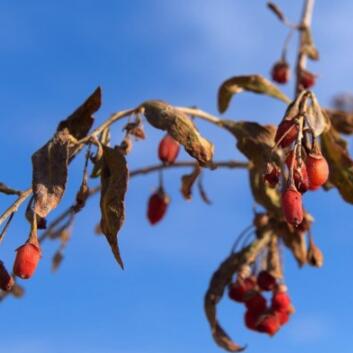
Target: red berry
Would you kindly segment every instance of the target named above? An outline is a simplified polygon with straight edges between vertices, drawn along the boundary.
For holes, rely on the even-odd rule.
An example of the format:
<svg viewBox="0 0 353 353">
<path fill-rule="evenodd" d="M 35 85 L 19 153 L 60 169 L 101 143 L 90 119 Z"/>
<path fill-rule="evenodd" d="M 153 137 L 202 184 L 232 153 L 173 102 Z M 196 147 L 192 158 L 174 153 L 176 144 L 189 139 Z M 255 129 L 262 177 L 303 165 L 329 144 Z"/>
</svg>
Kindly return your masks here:
<svg viewBox="0 0 353 353">
<path fill-rule="evenodd" d="M 271 305 L 271 309 L 278 312 L 285 312 L 289 313 L 291 309 L 291 301 L 289 296 L 287 292 L 278 291 L 273 294 Z"/>
<path fill-rule="evenodd" d="M 275 141 L 276 145 L 279 141 L 282 141 L 278 144 L 283 148 L 287 147 L 288 146 L 293 142 L 296 140 L 298 133 L 299 130 L 297 124 L 292 120 L 284 120 L 279 124 L 275 137 Z"/>
<path fill-rule="evenodd" d="M 275 187 L 278 183 L 279 182 L 281 173 L 280 170 L 275 164 L 271 163 L 267 163 L 267 166 L 266 171 L 264 175 L 264 179 L 268 182 L 271 187 Z"/>
<path fill-rule="evenodd" d="M 284 61 L 278 61 L 273 67 L 271 72 L 272 80 L 276 82 L 281 84 L 285 84 L 289 81 L 290 75 L 290 69 L 288 64 Z"/>
<path fill-rule="evenodd" d="M 14 285 L 15 284 L 13 279 L 11 275 L 9 274 L 2 261 L 0 261 L 0 288 L 4 291 L 10 291 Z"/>
<path fill-rule="evenodd" d="M 261 289 L 265 291 L 269 291 L 273 290 L 276 285 L 276 278 L 273 276 L 267 271 L 262 271 L 258 274 L 257 281 L 257 282 L 260 288 Z"/>
<path fill-rule="evenodd" d="M 263 313 L 252 312 L 254 311 L 248 310 L 245 313 L 244 317 L 244 321 L 247 328 L 251 330 L 257 331 L 257 325 L 259 321 L 262 314 Z"/>
<path fill-rule="evenodd" d="M 280 325 L 282 326 L 286 324 L 289 320 L 290 316 L 290 313 L 286 311 L 274 311 L 274 313 L 277 317 Z"/>
<path fill-rule="evenodd" d="M 282 193 L 282 209 L 287 222 L 293 225 L 298 226 L 303 220 L 302 194 L 298 192 L 295 186 L 290 186 Z"/>
<path fill-rule="evenodd" d="M 309 183 L 309 190 L 315 190 L 319 188 L 324 184 L 325 184 L 328 179 L 329 175 L 329 167 L 327 162 L 325 158 L 320 154 L 309 154 L 306 161 L 306 167 L 308 175 Z"/>
<path fill-rule="evenodd" d="M 151 195 L 148 202 L 147 217 L 150 223 L 153 225 L 159 222 L 164 216 L 167 210 L 170 200 L 166 193 L 164 192 L 163 188 L 159 188 L 156 192 Z"/>
<path fill-rule="evenodd" d="M 230 299 L 231 299 L 238 302 L 245 302 L 248 298 L 249 295 L 252 294 L 256 287 L 256 282 L 254 278 L 250 277 L 249 277 L 245 279 L 239 279 L 230 286 L 228 294 Z"/>
<path fill-rule="evenodd" d="M 160 142 L 158 150 L 159 159 L 165 164 L 169 165 L 174 163 L 179 153 L 180 148 L 180 144 L 173 137 L 168 134 L 166 134 Z"/>
<path fill-rule="evenodd" d="M 246 300 L 245 304 L 248 310 L 249 310 L 256 313 L 262 313 L 266 311 L 267 307 L 267 303 L 265 298 L 259 293 L 257 293 L 247 300 Z"/>
<path fill-rule="evenodd" d="M 298 191 L 302 193 L 304 193 L 308 190 L 309 186 L 309 181 L 306 164 L 302 162 L 302 164 L 300 168 L 299 167 L 296 159 L 296 157 L 293 165 L 294 167 L 294 172 L 293 174 L 295 185 Z M 292 164 L 292 159 L 294 158 L 293 151 L 291 151 L 288 155 L 286 159 L 286 164 L 289 170 L 291 168 Z"/>
<path fill-rule="evenodd" d="M 300 77 L 300 84 L 304 89 L 308 89 L 315 85 L 317 76 L 310 72 L 306 70 L 302 70 Z"/>
<path fill-rule="evenodd" d="M 16 256 L 13 270 L 15 275 L 23 279 L 27 279 L 31 277 L 34 273 L 41 257 L 41 251 L 38 244 L 38 246 L 31 243 L 26 243 L 20 247 L 16 250 L 17 252 Z"/>
<path fill-rule="evenodd" d="M 280 328 L 280 324 L 278 318 L 274 313 L 270 313 L 270 314 L 263 316 L 260 320 L 257 325 L 257 330 L 260 332 L 268 334 L 268 335 L 272 336 L 277 333 Z"/>
</svg>

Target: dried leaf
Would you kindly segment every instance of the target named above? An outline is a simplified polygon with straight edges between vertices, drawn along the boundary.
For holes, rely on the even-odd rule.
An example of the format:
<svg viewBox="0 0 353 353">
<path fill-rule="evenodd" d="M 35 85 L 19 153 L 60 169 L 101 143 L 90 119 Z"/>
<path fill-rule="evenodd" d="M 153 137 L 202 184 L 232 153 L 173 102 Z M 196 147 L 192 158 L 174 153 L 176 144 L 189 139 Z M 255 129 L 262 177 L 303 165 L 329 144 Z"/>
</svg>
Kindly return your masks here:
<svg viewBox="0 0 353 353">
<path fill-rule="evenodd" d="M 91 162 L 94 164 L 93 169 L 90 176 L 92 178 L 96 178 L 100 176 L 101 171 L 103 162 L 102 161 L 102 151 L 99 147 L 96 155 L 97 156 L 91 157 Z M 111 129 L 107 128 L 105 129 L 104 129 L 100 135 L 99 134 L 98 140 L 100 144 L 99 146 L 105 145 L 106 146 L 110 146 L 111 135 L 110 130 Z"/>
<path fill-rule="evenodd" d="M 54 255 L 52 261 L 52 272 L 54 272 L 58 269 L 62 262 L 64 257 L 61 251 L 59 249 Z"/>
<path fill-rule="evenodd" d="M 277 5 L 271 2 L 269 2 L 268 1 L 267 6 L 277 17 L 281 22 L 285 22 L 285 17 L 283 13 Z"/>
<path fill-rule="evenodd" d="M 21 193 L 22 192 L 14 189 L 12 189 L 10 188 L 3 183 L 0 182 L 0 193 L 3 193 L 7 195 L 20 195 Z"/>
<path fill-rule="evenodd" d="M 312 105 L 308 106 L 308 111 L 306 116 L 314 133 L 316 137 L 320 136 L 322 133 L 328 129 L 330 125 L 330 121 L 321 108 L 313 92 L 311 95 L 311 99 Z"/>
<path fill-rule="evenodd" d="M 32 155 L 33 175 L 32 185 L 34 196 L 34 205 L 33 209 L 36 214 L 43 218 L 47 216 L 50 211 L 56 207 L 61 200 L 65 190 L 67 178 L 67 174 L 69 155 L 69 144 L 71 137 L 66 130 L 56 133 L 53 139 Z"/>
<path fill-rule="evenodd" d="M 232 97 L 234 95 L 243 91 L 250 91 L 254 93 L 263 94 L 276 98 L 286 103 L 290 103 L 290 99 L 274 85 L 269 81 L 263 77 L 259 75 L 249 75 L 247 76 L 236 76 L 229 79 L 223 82 L 218 92 L 218 109 L 220 113 L 224 113 L 227 110 Z"/>
<path fill-rule="evenodd" d="M 323 266 L 324 258 L 322 253 L 320 249 L 315 245 L 313 240 L 311 236 L 309 242 L 309 247 L 307 255 L 307 258 L 308 264 L 313 265 L 311 266 L 317 267 L 319 268 Z"/>
<path fill-rule="evenodd" d="M 125 218 L 124 200 L 127 189 L 128 177 L 128 171 L 126 159 L 121 151 L 118 147 L 114 149 L 107 146 L 103 146 L 103 164 L 101 176 L 101 198 L 100 202 L 101 212 L 101 229 L 110 245 L 115 258 L 121 267 L 124 267 L 120 254 L 118 243 L 118 233 L 122 226 Z"/>
<path fill-rule="evenodd" d="M 29 202 L 26 209 L 25 216 L 28 222 L 31 224 L 33 223 L 33 214 L 34 216 L 33 207 L 33 202 L 34 198 L 32 197 Z M 41 217 L 37 214 L 36 213 L 37 223 L 37 228 L 40 229 L 46 229 L 47 223 L 46 219 Z"/>
<path fill-rule="evenodd" d="M 307 27 L 302 28 L 302 52 L 307 55 L 309 59 L 314 60 L 319 60 L 319 53 L 317 49 L 315 47 L 312 36 L 311 30 L 310 28 L 306 26 Z"/>
<path fill-rule="evenodd" d="M 60 122 L 57 129 L 58 132 L 67 129 L 70 134 L 78 140 L 83 138 L 87 135 L 93 124 L 94 120 L 92 114 L 96 112 L 100 108 L 101 104 L 101 90 L 99 86 L 85 102 L 70 115 L 67 119 Z"/>
<path fill-rule="evenodd" d="M 195 182 L 199 176 L 201 172 L 201 169 L 198 163 L 190 174 L 183 175 L 181 179 L 182 184 L 181 189 L 182 196 L 187 200 L 191 200 L 192 196 L 192 188 Z"/>
<path fill-rule="evenodd" d="M 353 114 L 351 113 L 346 112 L 337 110 L 333 110 L 325 109 L 324 111 L 330 120 L 330 121 L 335 129 L 340 133 L 349 135 L 353 134 Z"/>
<path fill-rule="evenodd" d="M 275 234 L 271 239 L 268 249 L 267 260 L 267 271 L 273 276 L 278 279 L 284 278 L 283 277 L 282 265 L 279 246 L 278 242 L 278 238 Z"/>
<path fill-rule="evenodd" d="M 199 161 L 202 166 L 209 166 L 212 162 L 214 146 L 209 141 L 202 137 L 189 117 L 181 111 L 166 103 L 161 101 L 147 101 L 140 106 L 144 109 L 144 113 L 149 123 L 155 128 L 167 131 L 173 138 L 183 145 L 187 153 Z"/>
<path fill-rule="evenodd" d="M 335 186 L 339 191 L 341 195 L 346 202 L 353 203 L 353 161 L 349 155 L 347 143 L 337 132 L 332 126 L 330 130 L 322 134 L 321 141 L 322 152 L 328 163 L 330 171 L 329 176 L 329 182 Z"/>
<path fill-rule="evenodd" d="M 245 349 L 232 341 L 231 339 L 223 329 L 219 323 L 217 317 L 217 305 L 223 297 L 226 287 L 231 283 L 233 275 L 239 272 L 242 267 L 253 263 L 260 252 L 266 247 L 270 240 L 272 234 L 268 229 L 263 229 L 262 232 L 256 240 L 251 244 L 238 253 L 232 253 L 227 259 L 222 262 L 220 266 L 211 278 L 210 284 L 205 296 L 205 300 L 204 304 L 205 308 L 205 312 L 211 329 L 212 335 L 216 343 L 221 347 L 231 352 L 239 352 Z"/>
</svg>

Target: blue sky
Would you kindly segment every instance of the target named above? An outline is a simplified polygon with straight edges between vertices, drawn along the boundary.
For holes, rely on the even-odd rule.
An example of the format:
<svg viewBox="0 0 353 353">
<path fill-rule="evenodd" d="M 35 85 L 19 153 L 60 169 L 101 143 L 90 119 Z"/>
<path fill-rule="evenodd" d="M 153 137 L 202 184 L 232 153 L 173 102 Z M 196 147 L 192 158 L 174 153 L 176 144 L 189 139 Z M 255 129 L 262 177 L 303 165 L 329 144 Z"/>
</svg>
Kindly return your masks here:
<svg viewBox="0 0 353 353">
<path fill-rule="evenodd" d="M 265 7 L 265 1 L 217 0 L 143 0 L 129 1 L 107 0 L 16 1 L 2 0 L 0 4 L 1 107 L 1 180 L 17 188 L 27 188 L 31 179 L 30 155 L 50 138 L 59 121 L 70 113 L 100 84 L 103 89 L 103 106 L 96 116 L 97 124 L 114 111 L 134 107 L 145 99 L 162 98 L 176 105 L 195 105 L 216 114 L 216 91 L 221 81 L 235 74 L 256 73 L 267 75 L 272 64 L 278 58 L 286 32 Z M 120 235 L 121 250 L 126 264 L 124 273 L 118 268 L 104 239 L 93 235 L 93 228 L 99 219 L 98 198 L 93 199 L 76 220 L 73 236 L 60 269 L 55 275 L 50 272 L 50 260 L 58 244 L 45 243 L 43 259 L 34 279 L 26 283 L 26 296 L 21 300 L 10 299 L 1 304 L 1 350 L 8 353 L 134 353 L 219 352 L 211 340 L 203 312 L 203 297 L 211 274 L 228 252 L 236 236 L 251 220 L 252 205 L 246 173 L 242 171 L 206 172 L 205 181 L 213 206 L 204 205 L 196 195 L 192 203 L 184 202 L 178 192 L 182 170 L 166 172 L 167 188 L 173 200 L 166 218 L 158 227 L 150 227 L 145 218 L 146 200 L 157 184 L 157 175 L 139 177 L 131 181 L 127 198 L 127 221 Z M 273 339 L 246 331 L 242 324 L 243 308 L 224 300 L 219 310 L 226 329 L 241 343 L 249 343 L 249 352 L 269 351 L 273 353 L 352 352 L 351 334 L 353 307 L 350 302 L 353 291 L 348 269 L 352 267 L 353 225 L 350 221 L 352 207 L 342 202 L 336 191 L 318 192 L 305 196 L 305 205 L 315 218 L 314 232 L 318 243 L 325 253 L 325 266 L 319 270 L 308 268 L 299 271 L 289 254 L 285 254 L 286 278 L 297 312 L 290 323 Z M 353 3 L 346 0 L 337 0 L 334 6 L 328 2 L 317 2 L 313 27 L 322 61 L 310 67 L 321 75 L 315 90 L 322 105 L 329 105 L 333 94 L 351 89 L 353 74 L 351 69 L 353 33 L 351 26 Z M 236 98 L 226 117 L 278 123 L 285 108 L 281 103 L 258 96 L 244 94 Z M 147 127 L 148 141 L 137 143 L 129 159 L 131 169 L 157 162 L 156 146 L 162 134 Z M 21 210 L 16 216 L 0 251 L 2 260 L 12 263 L 15 248 L 26 239 L 28 229 Z M 202 133 L 216 143 L 216 159 L 243 158 L 234 148 L 234 140 L 226 134 L 204 123 L 199 123 Z M 61 207 L 71 204 L 81 174 L 82 163 L 80 158 L 70 168 L 70 183 Z M 293 20 L 299 17 L 302 1 L 283 1 L 278 1 Z M 9 202 L 9 197 L 0 196 L 0 205 L 3 210 Z M 119 142 L 121 132 L 118 126 L 113 133 L 113 140 Z M 285 88 L 290 95 L 293 87 Z M 180 159 L 188 158 L 183 152 Z"/>
</svg>

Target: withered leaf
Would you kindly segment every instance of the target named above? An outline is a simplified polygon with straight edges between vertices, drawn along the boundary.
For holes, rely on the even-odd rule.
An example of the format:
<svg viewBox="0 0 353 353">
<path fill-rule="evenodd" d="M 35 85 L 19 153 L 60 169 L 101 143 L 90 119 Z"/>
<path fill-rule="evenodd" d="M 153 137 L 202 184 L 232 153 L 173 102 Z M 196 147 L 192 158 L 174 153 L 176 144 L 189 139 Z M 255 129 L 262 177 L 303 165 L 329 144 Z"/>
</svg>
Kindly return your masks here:
<svg viewBox="0 0 353 353">
<path fill-rule="evenodd" d="M 64 257 L 61 251 L 59 249 L 54 255 L 52 261 L 52 269 L 51 267 L 52 272 L 54 272 L 58 269 L 62 262 Z"/>
<path fill-rule="evenodd" d="M 275 4 L 271 2 L 269 2 L 268 1 L 267 6 L 276 16 L 280 21 L 285 22 L 285 17 L 283 13 L 279 7 Z"/>
<path fill-rule="evenodd" d="M 192 188 L 195 182 L 199 176 L 201 172 L 201 167 L 197 164 L 191 173 L 182 176 L 181 181 L 182 182 L 181 189 L 182 196 L 187 200 L 191 200 L 192 196 Z"/>
<path fill-rule="evenodd" d="M 330 121 L 336 130 L 340 133 L 349 135 L 353 134 L 353 114 L 351 113 L 346 112 L 338 110 L 332 110 L 326 109 L 323 111 L 327 114 Z"/>
<path fill-rule="evenodd" d="M 323 266 L 324 258 L 322 253 L 320 249 L 315 245 L 313 240 L 311 236 L 309 242 L 309 247 L 307 255 L 307 258 L 308 264 L 313 265 L 311 266 L 317 267 L 319 268 Z"/>
<path fill-rule="evenodd" d="M 101 215 L 101 229 L 111 247 L 113 253 L 116 260 L 123 269 L 124 265 L 120 255 L 118 244 L 118 233 L 122 226 L 125 218 L 124 198 L 127 190 L 128 178 L 128 172 L 127 163 L 125 158 L 119 147 L 113 148 L 107 146 L 103 146 L 103 163 L 101 175 L 101 197 L 100 201 Z"/>
<path fill-rule="evenodd" d="M 330 122 L 328 118 L 324 112 L 321 108 L 313 92 L 311 95 L 311 99 L 312 105 L 308 106 L 307 118 L 314 133 L 317 138 L 319 136 L 330 127 Z"/>
<path fill-rule="evenodd" d="M 99 147 L 96 156 L 92 157 L 91 160 L 93 164 L 93 169 L 90 176 L 91 178 L 95 178 L 99 177 L 101 172 L 102 166 L 102 154 L 100 149 Z M 100 146 L 103 145 L 110 146 L 111 135 L 110 130 L 109 128 L 105 128 L 99 136 L 98 139 Z"/>
<path fill-rule="evenodd" d="M 8 187 L 8 186 L 1 182 L 0 183 L 0 193 L 3 193 L 7 195 L 20 195 L 21 193 L 21 191 L 16 190 Z"/>
<path fill-rule="evenodd" d="M 229 79 L 222 83 L 219 89 L 218 94 L 218 109 L 220 113 L 224 113 L 228 108 L 230 102 L 233 96 L 234 95 L 243 91 L 249 91 L 254 93 L 263 94 L 276 98 L 286 103 L 290 103 L 290 99 L 273 84 L 262 76 L 258 75 L 249 75 L 245 76 L 236 76 Z"/>
<path fill-rule="evenodd" d="M 170 105 L 162 101 L 153 100 L 145 102 L 140 106 L 144 109 L 144 113 L 149 123 L 155 128 L 167 131 L 173 138 L 183 145 L 187 153 L 199 161 L 202 166 L 207 166 L 211 164 L 213 155 L 214 146 L 209 141 L 202 137 L 189 117 L 184 113 Z"/>
<path fill-rule="evenodd" d="M 339 191 L 344 200 L 350 203 L 353 203 L 353 161 L 349 155 L 347 143 L 337 132 L 332 126 L 329 130 L 321 135 L 321 142 L 322 152 L 328 163 L 330 171 L 329 176 L 329 182 L 335 186 Z"/>
<path fill-rule="evenodd" d="M 61 200 L 65 190 L 67 178 L 67 174 L 69 155 L 69 144 L 71 136 L 66 129 L 55 133 L 54 138 L 32 155 L 33 175 L 32 184 L 34 196 L 34 204 L 33 209 L 36 214 L 43 218 L 47 216 L 50 211 L 56 207 Z"/>
<path fill-rule="evenodd" d="M 312 36 L 311 29 L 307 26 L 305 26 L 302 30 L 302 49 L 303 53 L 307 55 L 311 60 L 319 60 L 319 53 L 314 44 Z"/>
<path fill-rule="evenodd" d="M 93 124 L 94 120 L 92 114 L 96 112 L 100 108 L 101 104 L 101 89 L 99 86 L 87 99 L 84 103 L 73 112 L 67 119 L 60 122 L 57 129 L 58 132 L 67 129 L 72 136 L 78 140 L 83 138 L 87 135 Z"/>
<path fill-rule="evenodd" d="M 33 217 L 34 213 L 32 208 L 33 206 L 33 197 L 32 197 L 29 202 L 26 209 L 25 216 L 27 220 L 31 225 L 33 221 Z M 36 213 L 37 228 L 40 229 L 46 229 L 47 224 L 46 219 L 41 217 L 37 214 Z"/>
</svg>

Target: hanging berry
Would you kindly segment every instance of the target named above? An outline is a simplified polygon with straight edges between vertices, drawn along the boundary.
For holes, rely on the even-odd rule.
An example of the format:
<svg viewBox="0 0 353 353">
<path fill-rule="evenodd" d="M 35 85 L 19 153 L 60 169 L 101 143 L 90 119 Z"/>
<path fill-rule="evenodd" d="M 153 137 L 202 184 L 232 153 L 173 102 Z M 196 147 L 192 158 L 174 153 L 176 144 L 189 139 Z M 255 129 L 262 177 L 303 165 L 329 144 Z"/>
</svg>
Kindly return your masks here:
<svg viewBox="0 0 353 353">
<path fill-rule="evenodd" d="M 13 270 L 15 275 L 23 279 L 28 279 L 32 277 L 37 267 L 39 261 L 41 257 L 41 250 L 38 243 L 37 245 L 30 242 L 27 242 L 16 250 L 17 252 L 14 264 Z"/>
<path fill-rule="evenodd" d="M 256 281 L 253 277 L 249 277 L 245 279 L 239 278 L 230 286 L 228 294 L 230 299 L 231 299 L 237 302 L 244 302 L 251 296 L 252 296 L 256 288 Z"/>
<path fill-rule="evenodd" d="M 159 222 L 163 218 L 166 213 L 168 206 L 170 202 L 170 199 L 163 189 L 163 187 L 159 187 L 157 191 L 151 195 L 148 202 L 147 217 L 150 223 L 153 225 Z"/>
<path fill-rule="evenodd" d="M 321 152 L 317 152 L 319 153 L 309 154 L 306 161 L 306 167 L 308 176 L 309 184 L 309 190 L 315 190 L 319 188 L 328 181 L 329 173 L 329 167 L 326 159 L 322 156 Z"/>
<path fill-rule="evenodd" d="M 159 159 L 165 164 L 169 165 L 174 163 L 179 153 L 180 148 L 180 144 L 173 137 L 168 134 L 166 134 L 160 142 L 158 150 Z"/>
<path fill-rule="evenodd" d="M 279 145 L 279 146 L 283 148 L 288 147 L 291 143 L 295 141 L 298 135 L 299 130 L 298 126 L 295 121 L 291 120 L 284 120 L 279 124 L 275 137 L 275 143 Z"/>
<path fill-rule="evenodd" d="M 299 84 L 305 89 L 308 89 L 314 86 L 315 85 L 317 76 L 309 71 L 305 70 L 302 70 L 300 74 Z"/>
<path fill-rule="evenodd" d="M 2 261 L 0 261 L 0 289 L 2 289 L 4 291 L 10 291 L 13 287 L 15 283 L 14 284 L 14 280 L 10 274 L 9 274 Z"/>
<path fill-rule="evenodd" d="M 275 277 L 271 275 L 268 271 L 264 270 L 259 273 L 257 278 L 257 282 L 261 290 L 266 291 L 270 291 L 274 289 L 276 285 L 277 282 Z"/>
<path fill-rule="evenodd" d="M 288 223 L 293 224 L 291 225 L 298 226 L 303 220 L 302 194 L 298 191 L 294 185 L 289 185 L 282 195 L 282 207 L 283 213 Z"/>
<path fill-rule="evenodd" d="M 271 71 L 272 80 L 280 84 L 285 84 L 289 81 L 290 77 L 290 69 L 288 63 L 282 60 L 274 64 Z"/>
</svg>

